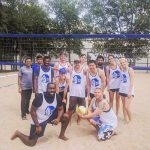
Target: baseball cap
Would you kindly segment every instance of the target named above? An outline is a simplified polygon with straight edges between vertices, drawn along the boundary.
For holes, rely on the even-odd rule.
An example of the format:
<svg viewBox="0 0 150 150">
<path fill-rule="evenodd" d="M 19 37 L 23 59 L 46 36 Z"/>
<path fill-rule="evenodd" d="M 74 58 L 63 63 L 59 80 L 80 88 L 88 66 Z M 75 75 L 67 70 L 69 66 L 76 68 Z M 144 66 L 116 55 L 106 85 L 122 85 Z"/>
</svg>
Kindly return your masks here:
<svg viewBox="0 0 150 150">
<path fill-rule="evenodd" d="M 60 70 L 59 68 L 59 74 L 66 74 L 66 69 L 65 68 L 61 68 Z"/>
</svg>

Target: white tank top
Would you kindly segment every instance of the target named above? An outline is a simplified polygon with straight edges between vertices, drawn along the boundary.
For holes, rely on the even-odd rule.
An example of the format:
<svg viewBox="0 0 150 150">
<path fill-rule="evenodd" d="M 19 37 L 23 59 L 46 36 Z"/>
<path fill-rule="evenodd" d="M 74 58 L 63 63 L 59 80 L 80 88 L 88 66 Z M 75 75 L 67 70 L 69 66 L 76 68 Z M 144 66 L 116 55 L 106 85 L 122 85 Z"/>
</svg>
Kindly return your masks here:
<svg viewBox="0 0 150 150">
<path fill-rule="evenodd" d="M 120 85 L 121 77 L 121 73 L 120 69 L 118 65 L 116 65 L 116 69 L 111 69 L 110 67 L 109 81 L 109 86 L 108 84 L 109 87 L 107 88 L 112 89 L 119 89 Z"/>
<path fill-rule="evenodd" d="M 110 125 L 115 129 L 117 126 L 117 121 L 118 123 L 117 118 L 117 117 L 113 111 L 111 107 L 109 110 L 110 111 L 103 112 L 98 116 L 100 116 L 100 120 L 102 123 L 103 124 Z M 96 104 L 96 99 L 94 99 L 94 102 L 92 107 L 94 111 L 97 107 Z"/>
<path fill-rule="evenodd" d="M 66 70 L 67 71 L 68 71 L 68 67 L 69 68 L 67 63 L 64 64 L 66 65 L 61 65 L 59 62 L 58 67 L 59 71 L 60 69 L 65 68 Z"/>
<path fill-rule="evenodd" d="M 66 78 L 64 82 L 65 83 L 59 83 L 59 92 L 60 92 L 64 91 L 66 84 Z"/>
<path fill-rule="evenodd" d="M 125 71 L 121 71 L 121 80 L 120 87 L 119 91 L 120 93 L 129 94 L 130 80 L 129 70 Z M 132 95 L 134 95 L 134 86 L 131 92 Z"/>
<path fill-rule="evenodd" d="M 70 96 L 74 96 L 84 98 L 85 96 L 85 85 L 86 87 L 85 81 L 85 77 L 83 71 L 83 70 L 79 73 L 78 73 L 73 70 L 71 75 L 70 86 Z"/>
<path fill-rule="evenodd" d="M 51 103 L 51 104 L 46 101 L 43 93 L 42 92 L 43 97 L 43 101 L 42 104 L 36 111 L 38 122 L 41 123 L 45 121 L 50 117 L 51 117 L 56 109 L 57 105 L 57 103 L 56 94 L 55 94 L 53 103 Z M 34 122 L 35 121 L 31 120 L 31 124 L 34 124 Z"/>
<path fill-rule="evenodd" d="M 40 70 L 38 78 L 38 93 L 41 93 L 46 92 L 47 86 L 48 83 L 52 82 L 51 79 L 51 67 L 48 72 L 44 72 L 41 67 L 40 65 Z"/>
<path fill-rule="evenodd" d="M 101 77 L 100 79 L 99 75 L 97 70 L 96 75 L 92 76 L 89 72 L 90 86 L 91 84 L 90 89 L 90 93 L 94 94 L 96 88 L 100 88 L 102 86 Z"/>
</svg>

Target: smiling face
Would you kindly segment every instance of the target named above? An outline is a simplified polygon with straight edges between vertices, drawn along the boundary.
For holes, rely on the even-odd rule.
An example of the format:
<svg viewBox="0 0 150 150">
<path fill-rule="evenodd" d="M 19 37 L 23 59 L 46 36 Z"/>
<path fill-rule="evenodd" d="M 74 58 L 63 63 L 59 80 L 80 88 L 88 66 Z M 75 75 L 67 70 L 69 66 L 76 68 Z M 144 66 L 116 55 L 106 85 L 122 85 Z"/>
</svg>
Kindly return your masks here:
<svg viewBox="0 0 150 150">
<path fill-rule="evenodd" d="M 127 69 L 128 65 L 128 63 L 126 59 L 125 58 L 121 58 L 119 61 L 120 67 L 123 69 Z"/>
<path fill-rule="evenodd" d="M 50 60 L 51 59 L 47 58 L 43 60 L 44 65 L 47 67 L 50 65 Z"/>
<path fill-rule="evenodd" d="M 89 63 L 88 65 L 89 69 L 91 72 L 95 72 L 96 68 L 96 64 L 94 63 Z"/>
<path fill-rule="evenodd" d="M 103 94 L 101 89 L 100 88 L 96 88 L 98 89 L 95 89 L 94 95 L 97 101 L 98 100 L 102 100 L 103 98 Z"/>
<path fill-rule="evenodd" d="M 104 64 L 104 60 L 102 58 L 98 58 L 97 60 L 97 64 L 100 66 Z"/>
<path fill-rule="evenodd" d="M 115 62 L 115 61 L 114 57 L 110 55 L 108 58 L 109 65 L 110 64 L 116 63 Z"/>
<path fill-rule="evenodd" d="M 59 58 L 61 62 L 65 62 L 66 60 L 66 55 L 65 54 L 61 54 Z"/>
<path fill-rule="evenodd" d="M 38 58 L 37 61 L 38 64 L 41 65 L 43 64 L 43 58 Z"/>
<path fill-rule="evenodd" d="M 56 92 L 56 85 L 53 83 L 49 83 L 47 86 L 47 91 L 48 95 L 54 95 Z"/>
<path fill-rule="evenodd" d="M 32 65 L 32 60 L 30 58 L 25 60 L 25 64 L 28 68 L 29 67 Z"/>
</svg>

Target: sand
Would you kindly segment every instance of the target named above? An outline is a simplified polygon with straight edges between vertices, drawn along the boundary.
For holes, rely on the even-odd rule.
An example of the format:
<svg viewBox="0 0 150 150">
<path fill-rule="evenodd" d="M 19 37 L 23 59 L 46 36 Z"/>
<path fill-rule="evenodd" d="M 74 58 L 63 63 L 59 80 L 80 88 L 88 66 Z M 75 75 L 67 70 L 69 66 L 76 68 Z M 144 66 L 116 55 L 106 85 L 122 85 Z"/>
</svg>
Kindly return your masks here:
<svg viewBox="0 0 150 150">
<path fill-rule="evenodd" d="M 96 136 L 96 132 L 94 128 L 87 122 L 83 120 L 81 121 L 80 125 L 76 125 L 76 114 L 73 118 L 71 124 L 67 127 L 66 136 L 70 139 L 67 141 L 63 141 L 57 138 L 59 134 L 60 128 L 60 123 L 58 126 L 54 126 L 48 125 L 46 129 L 44 137 L 40 138 L 36 146 L 31 148 L 26 146 L 18 139 L 11 141 L 10 138 L 13 133 L 17 129 L 28 135 L 30 127 L 30 116 L 28 116 L 28 120 L 22 121 L 20 115 L 20 95 L 17 91 L 17 77 L 16 75 L 4 77 L 0 77 L 0 102 L 1 100 L 0 109 L 0 150 L 26 150 L 30 149 L 35 150 L 78 150 L 76 149 L 83 150 L 127 150 L 150 150 L 150 89 L 150 74 L 142 73 L 136 73 L 135 86 L 135 91 L 136 95 L 133 101 L 131 106 L 133 114 L 133 121 L 129 124 L 125 124 L 123 120 L 122 109 L 120 109 L 118 120 L 119 120 L 118 135 L 114 136 L 109 140 L 104 142 L 98 142 Z M 15 73 L 10 73 L 7 75 L 14 74 Z M 1 76 L 6 74 L 0 74 Z"/>
</svg>

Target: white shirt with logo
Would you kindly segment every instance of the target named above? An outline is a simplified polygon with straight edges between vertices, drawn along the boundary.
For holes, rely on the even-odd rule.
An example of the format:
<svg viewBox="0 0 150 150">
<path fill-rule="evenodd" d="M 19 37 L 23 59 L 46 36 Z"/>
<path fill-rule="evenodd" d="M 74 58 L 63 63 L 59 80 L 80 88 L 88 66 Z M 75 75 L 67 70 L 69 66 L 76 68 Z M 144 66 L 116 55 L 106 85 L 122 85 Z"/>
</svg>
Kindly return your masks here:
<svg viewBox="0 0 150 150">
<path fill-rule="evenodd" d="M 47 86 L 48 83 L 52 82 L 51 79 L 51 67 L 48 72 L 44 72 L 41 67 L 40 65 L 40 70 L 38 78 L 38 93 L 41 93 L 46 92 Z"/>
<path fill-rule="evenodd" d="M 79 73 L 74 71 L 73 69 L 71 76 L 70 87 L 70 96 L 81 97 L 81 98 L 85 98 L 85 88 L 86 84 L 85 80 L 85 76 L 82 69 L 81 73 L 80 71 Z"/>
<path fill-rule="evenodd" d="M 45 98 L 44 95 L 44 93 L 42 93 L 43 97 L 43 101 L 41 106 L 36 110 L 37 118 L 38 122 L 41 123 L 45 121 L 50 117 L 51 117 L 56 109 L 57 105 L 57 102 L 56 95 L 55 93 L 54 100 L 52 103 L 48 103 Z M 31 124 L 34 124 L 34 122 L 32 119 Z"/>
</svg>

